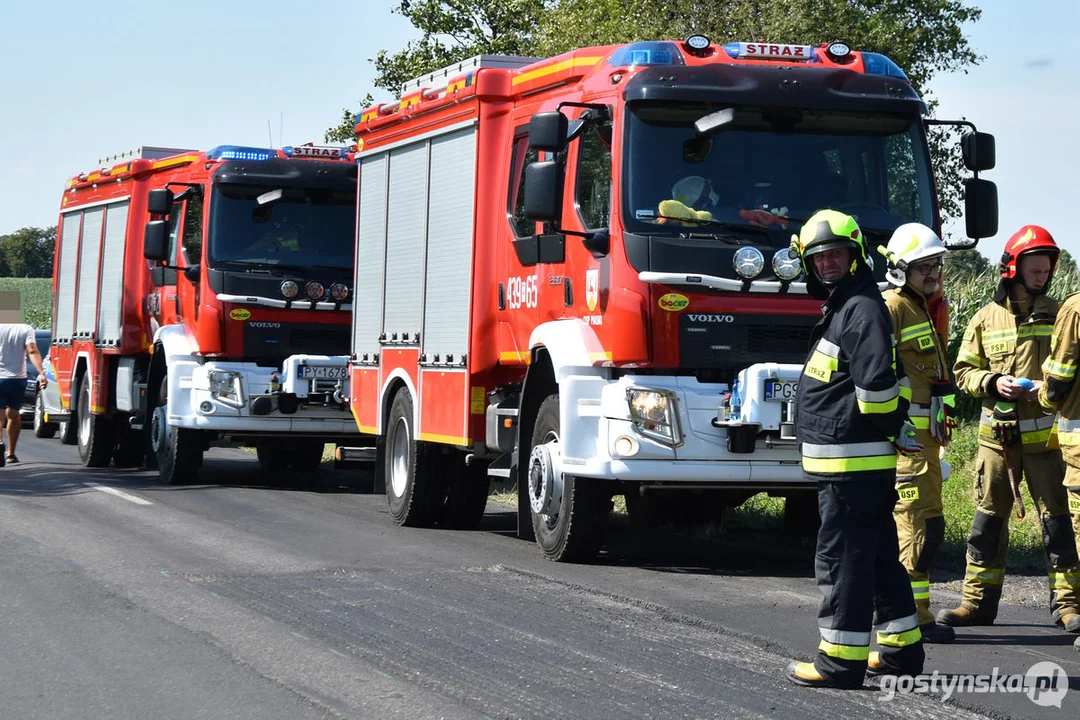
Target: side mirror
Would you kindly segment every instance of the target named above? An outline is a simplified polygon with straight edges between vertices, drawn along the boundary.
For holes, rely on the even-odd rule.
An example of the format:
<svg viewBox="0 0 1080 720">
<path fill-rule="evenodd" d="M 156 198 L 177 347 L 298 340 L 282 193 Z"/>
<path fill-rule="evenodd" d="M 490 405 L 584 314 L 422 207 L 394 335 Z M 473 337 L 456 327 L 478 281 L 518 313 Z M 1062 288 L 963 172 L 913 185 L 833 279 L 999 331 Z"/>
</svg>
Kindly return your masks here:
<svg viewBox="0 0 1080 720">
<path fill-rule="evenodd" d="M 996 186 L 993 182 L 977 178 L 965 179 L 965 214 L 966 232 L 969 237 L 976 239 L 991 237 L 997 234 L 998 228 L 998 195 Z"/>
<path fill-rule="evenodd" d="M 961 139 L 961 146 L 964 163 L 967 169 L 975 172 L 992 170 L 996 164 L 996 145 L 994 135 L 974 131 L 965 134 Z"/>
<path fill-rule="evenodd" d="M 171 211 L 173 204 L 173 193 L 166 188 L 152 189 L 148 192 L 147 207 L 149 212 L 153 214 L 168 215 Z"/>
<path fill-rule="evenodd" d="M 563 168 L 556 160 L 532 162 L 526 169 L 525 181 L 524 213 L 527 218 L 545 222 L 560 223 L 562 211 Z"/>
<path fill-rule="evenodd" d="M 155 220 L 147 223 L 144 234 L 144 257 L 149 260 L 164 262 L 168 260 L 168 241 L 166 221 L 162 220 Z"/>
<path fill-rule="evenodd" d="M 533 149 L 555 153 L 561 152 L 566 146 L 568 142 L 568 118 L 560 112 L 542 112 L 532 116 L 529 127 L 529 146 Z"/>
</svg>

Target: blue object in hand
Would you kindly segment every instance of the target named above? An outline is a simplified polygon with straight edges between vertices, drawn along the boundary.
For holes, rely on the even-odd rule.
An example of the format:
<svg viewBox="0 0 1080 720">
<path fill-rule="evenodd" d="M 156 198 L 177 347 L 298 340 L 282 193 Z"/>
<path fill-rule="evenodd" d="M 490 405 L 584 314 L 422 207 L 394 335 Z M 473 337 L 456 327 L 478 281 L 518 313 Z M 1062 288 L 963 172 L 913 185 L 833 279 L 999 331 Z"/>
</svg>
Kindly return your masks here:
<svg viewBox="0 0 1080 720">
<path fill-rule="evenodd" d="M 1022 388 L 1025 390 L 1032 390 L 1035 386 L 1033 381 L 1025 377 L 1013 379 L 1013 384 Z"/>
</svg>

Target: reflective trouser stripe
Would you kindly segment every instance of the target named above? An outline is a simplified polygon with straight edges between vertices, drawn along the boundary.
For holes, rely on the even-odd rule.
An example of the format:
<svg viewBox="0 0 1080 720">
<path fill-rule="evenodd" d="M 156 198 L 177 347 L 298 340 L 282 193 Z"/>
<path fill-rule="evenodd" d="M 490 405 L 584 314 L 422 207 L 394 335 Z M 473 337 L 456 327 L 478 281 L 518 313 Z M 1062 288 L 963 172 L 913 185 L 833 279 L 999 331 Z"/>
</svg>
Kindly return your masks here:
<svg viewBox="0 0 1080 720">
<path fill-rule="evenodd" d="M 1080 582 L 1080 574 L 1074 573 L 1050 572 L 1048 574 L 1050 590 L 1065 590 L 1076 589 Z"/>
<path fill-rule="evenodd" d="M 1037 419 L 1023 419 L 1018 421 L 1018 426 L 1023 444 L 1044 444 L 1049 440 L 1054 424 L 1058 421 L 1060 433 L 1060 423 L 1055 415 L 1047 415 Z M 979 435 L 993 437 L 993 420 L 991 415 L 983 412 L 980 417 Z"/>
<path fill-rule="evenodd" d="M 918 627 L 918 618 L 917 613 L 907 616 L 882 623 L 875 626 L 875 630 L 880 634 L 892 634 L 905 632 Z"/>
<path fill-rule="evenodd" d="M 930 585 L 929 581 L 912 581 L 911 584 L 914 600 L 929 599 L 930 595 Z"/>
<path fill-rule="evenodd" d="M 864 661 L 868 660 L 870 650 L 869 643 L 864 646 L 854 646 L 834 644 L 822 639 L 819 645 L 819 651 L 831 657 L 843 660 L 858 661 Z"/>
<path fill-rule="evenodd" d="M 917 627 L 902 633 L 890 634 L 878 633 L 877 638 L 879 644 L 883 646 L 892 647 L 903 647 L 914 644 L 921 641 L 922 637 L 920 628 Z"/>
<path fill-rule="evenodd" d="M 908 416 L 912 423 L 916 429 L 929 430 L 930 422 L 930 408 L 914 404 L 909 407 Z"/>
<path fill-rule="evenodd" d="M 999 585 L 1003 583 L 1004 573 L 1004 569 L 986 569 L 976 571 L 968 570 L 966 573 L 966 579 L 989 585 Z"/>
<path fill-rule="evenodd" d="M 826 628 L 819 628 L 822 640 L 833 644 L 849 646 L 861 646 L 870 644 L 871 635 L 869 632 L 849 631 Z"/>
</svg>

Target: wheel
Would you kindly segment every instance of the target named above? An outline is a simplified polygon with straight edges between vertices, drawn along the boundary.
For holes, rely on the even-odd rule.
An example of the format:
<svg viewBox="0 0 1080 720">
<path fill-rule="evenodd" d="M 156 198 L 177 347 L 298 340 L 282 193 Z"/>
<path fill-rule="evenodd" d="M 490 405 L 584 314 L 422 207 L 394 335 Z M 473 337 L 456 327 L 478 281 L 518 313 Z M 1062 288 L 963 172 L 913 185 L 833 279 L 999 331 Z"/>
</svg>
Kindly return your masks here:
<svg viewBox="0 0 1080 720">
<path fill-rule="evenodd" d="M 415 439 L 412 398 L 407 389 L 401 388 L 395 396 L 388 416 L 384 465 L 386 491 L 391 517 L 399 525 L 415 527 L 431 527 L 439 520 L 445 496 L 445 486 L 434 471 L 435 454 Z"/>
<path fill-rule="evenodd" d="M 116 439 L 112 417 L 92 413 L 91 392 L 91 384 L 88 375 L 84 374 L 80 381 L 76 411 L 77 425 L 77 443 L 80 457 L 85 467 L 107 467 L 111 461 Z"/>
<path fill-rule="evenodd" d="M 168 381 L 166 376 L 162 381 L 158 397 L 158 404 L 153 413 L 151 420 L 151 444 L 157 463 L 160 478 L 166 485 L 176 485 L 193 481 L 202 462 L 203 448 L 201 438 L 198 431 L 170 426 L 167 421 L 167 403 Z"/>
<path fill-rule="evenodd" d="M 453 450 L 456 456 L 457 462 L 449 479 L 448 490 L 441 518 L 439 522 L 441 526 L 453 529 L 474 530 L 478 527 L 485 513 L 490 486 L 490 481 L 487 474 L 487 463 L 475 459 L 471 465 L 466 465 L 466 457 Z"/>
<path fill-rule="evenodd" d="M 59 427 L 58 423 L 52 422 L 46 422 L 44 418 L 45 411 L 44 400 L 44 394 L 40 391 L 36 393 L 33 421 L 33 429 L 35 437 L 46 439 L 53 438 L 57 433 Z"/>
<path fill-rule="evenodd" d="M 579 479 L 567 474 L 560 478 L 558 472 L 560 419 L 558 394 L 552 394 L 544 400 L 538 411 L 533 431 L 528 471 L 530 504 L 532 511 L 532 522 L 536 540 L 547 559 L 563 562 L 582 562 L 594 559 L 602 546 L 608 518 L 611 508 L 612 489 L 597 479 Z"/>
<path fill-rule="evenodd" d="M 255 446 L 258 462 L 260 469 L 272 473 L 281 473 L 287 469 L 289 462 L 289 456 L 287 442 L 281 439 L 268 439 L 258 441 Z"/>
<path fill-rule="evenodd" d="M 116 467 L 122 468 L 140 467 L 146 458 L 146 446 L 145 433 L 139 430 L 121 429 L 117 432 L 118 440 L 113 459 Z"/>
</svg>

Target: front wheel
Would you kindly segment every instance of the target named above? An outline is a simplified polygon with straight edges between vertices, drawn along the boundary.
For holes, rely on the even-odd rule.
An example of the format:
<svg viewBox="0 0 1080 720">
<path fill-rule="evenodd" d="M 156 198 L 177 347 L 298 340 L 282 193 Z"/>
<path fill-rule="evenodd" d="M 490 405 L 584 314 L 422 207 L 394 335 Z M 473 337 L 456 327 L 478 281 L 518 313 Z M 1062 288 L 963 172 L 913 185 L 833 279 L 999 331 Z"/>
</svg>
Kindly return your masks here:
<svg viewBox="0 0 1080 720">
<path fill-rule="evenodd" d="M 530 456 L 519 461 L 528 462 L 528 491 L 532 513 L 532 523 L 536 539 L 547 559 L 562 562 L 586 562 L 595 558 L 602 546 L 608 518 L 611 508 L 612 490 L 604 480 L 579 478 L 560 472 L 560 427 L 558 394 L 551 394 L 539 407 L 533 432 Z"/>
<path fill-rule="evenodd" d="M 52 438 L 56 435 L 59 428 L 58 423 L 44 421 L 45 411 L 44 394 L 42 390 L 36 393 L 35 402 L 35 406 L 33 422 L 33 429 L 35 437 L 46 439 Z"/>
<path fill-rule="evenodd" d="M 151 420 L 151 446 L 156 459 L 160 478 L 166 485 L 177 485 L 193 481 L 202 463 L 203 447 L 199 431 L 171 426 L 167 423 L 167 403 L 168 381 L 166 376 L 162 381 L 158 397 L 158 405 L 154 410 Z"/>
</svg>

